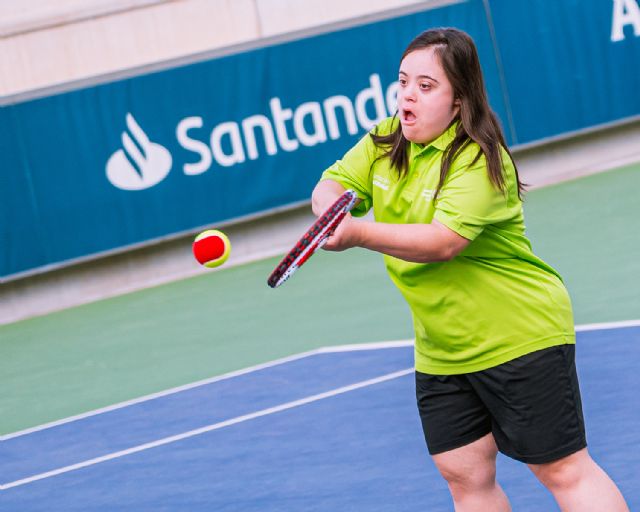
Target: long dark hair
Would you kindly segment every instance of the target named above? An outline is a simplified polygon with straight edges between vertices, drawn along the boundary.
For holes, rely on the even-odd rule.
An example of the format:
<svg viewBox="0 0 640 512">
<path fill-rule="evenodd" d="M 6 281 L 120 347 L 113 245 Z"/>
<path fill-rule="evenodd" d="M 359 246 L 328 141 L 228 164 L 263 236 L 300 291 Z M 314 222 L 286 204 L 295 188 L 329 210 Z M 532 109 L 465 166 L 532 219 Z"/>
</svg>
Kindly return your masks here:
<svg viewBox="0 0 640 512">
<path fill-rule="evenodd" d="M 446 75 L 452 86 L 455 99 L 459 101 L 459 111 L 453 121 L 458 121 L 454 139 L 446 149 L 442 158 L 439 183 L 434 196 L 436 200 L 453 161 L 473 141 L 481 147 L 471 164 L 476 162 L 484 154 L 486 158 L 490 181 L 498 189 L 504 192 L 506 187 L 502 166 L 501 148 L 503 147 L 513 162 L 512 155 L 507 147 L 498 119 L 489 106 L 482 73 L 476 48 L 472 38 L 464 32 L 453 28 L 438 28 L 425 31 L 416 37 L 408 46 L 402 56 L 401 61 L 409 54 L 414 51 L 433 47 Z M 377 146 L 385 148 L 384 157 L 389 157 L 400 178 L 407 173 L 409 163 L 408 158 L 409 141 L 403 136 L 401 123 L 389 135 L 379 135 L 375 129 L 371 136 Z M 514 164 L 518 186 L 518 194 L 521 199 L 525 188 L 519 178 L 517 168 Z"/>
</svg>

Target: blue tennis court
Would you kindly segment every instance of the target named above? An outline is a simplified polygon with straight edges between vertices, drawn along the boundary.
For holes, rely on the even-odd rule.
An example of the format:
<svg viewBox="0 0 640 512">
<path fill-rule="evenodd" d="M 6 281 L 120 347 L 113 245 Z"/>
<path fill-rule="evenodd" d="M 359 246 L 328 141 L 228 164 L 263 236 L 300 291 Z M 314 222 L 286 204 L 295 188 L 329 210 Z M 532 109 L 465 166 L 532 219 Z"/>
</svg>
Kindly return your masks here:
<svg viewBox="0 0 640 512">
<path fill-rule="evenodd" d="M 446 486 L 428 457 L 414 403 L 412 347 L 407 341 L 316 350 L 3 437 L 0 453 L 2 489 L 0 511 L 108 511 L 121 510 L 256 511 L 310 510 L 325 511 L 379 511 L 450 510 L 452 504 Z M 640 490 L 637 484 L 640 471 L 640 377 L 636 369 L 640 354 L 640 321 L 625 326 L 583 327 L 578 334 L 577 354 L 591 453 L 619 485 L 633 510 L 640 506 Z M 524 466 L 501 456 L 498 477 L 517 512 L 558 510 L 551 498 Z"/>
</svg>

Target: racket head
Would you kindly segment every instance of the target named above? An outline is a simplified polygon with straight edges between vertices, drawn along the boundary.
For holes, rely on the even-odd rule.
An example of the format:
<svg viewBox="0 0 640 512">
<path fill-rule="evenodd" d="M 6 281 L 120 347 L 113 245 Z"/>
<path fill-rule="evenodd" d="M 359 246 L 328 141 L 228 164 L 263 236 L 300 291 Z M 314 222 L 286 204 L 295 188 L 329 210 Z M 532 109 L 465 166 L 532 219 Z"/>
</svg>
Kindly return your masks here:
<svg viewBox="0 0 640 512">
<path fill-rule="evenodd" d="M 278 287 L 293 275 L 318 249 L 322 247 L 328 238 L 334 231 L 350 210 L 354 207 L 357 197 L 354 190 L 346 190 L 310 227 L 296 243 L 276 267 L 267 280 L 268 285 L 272 288 Z"/>
</svg>

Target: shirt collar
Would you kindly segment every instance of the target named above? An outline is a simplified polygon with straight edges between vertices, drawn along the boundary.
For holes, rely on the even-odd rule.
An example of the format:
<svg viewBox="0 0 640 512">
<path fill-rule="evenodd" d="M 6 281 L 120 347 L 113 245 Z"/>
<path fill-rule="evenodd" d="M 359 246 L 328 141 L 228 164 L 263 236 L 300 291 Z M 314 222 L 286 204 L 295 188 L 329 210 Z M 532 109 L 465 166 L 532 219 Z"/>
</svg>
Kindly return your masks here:
<svg viewBox="0 0 640 512">
<path fill-rule="evenodd" d="M 446 130 L 439 136 L 428 144 L 419 144 L 412 142 L 410 144 L 410 158 L 412 159 L 428 149 L 426 148 L 432 147 L 443 152 L 455 138 L 456 130 L 459 121 L 456 121 Z"/>
</svg>

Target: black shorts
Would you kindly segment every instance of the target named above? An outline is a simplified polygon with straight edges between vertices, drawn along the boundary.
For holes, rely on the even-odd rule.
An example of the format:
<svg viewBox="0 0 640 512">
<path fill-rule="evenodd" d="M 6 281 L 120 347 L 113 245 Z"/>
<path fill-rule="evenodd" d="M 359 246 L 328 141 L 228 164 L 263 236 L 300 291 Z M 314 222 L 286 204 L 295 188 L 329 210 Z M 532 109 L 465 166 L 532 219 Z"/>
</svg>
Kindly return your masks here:
<svg viewBox="0 0 640 512">
<path fill-rule="evenodd" d="M 491 432 L 500 451 L 511 458 L 530 464 L 539 464 L 554 461 L 586 447 L 586 441 L 581 401 L 575 365 L 575 344 L 552 347 L 534 352 L 487 370 L 467 374 L 444 376 L 416 372 L 416 395 L 425 438 L 431 455 L 437 454 L 469 444 Z"/>
</svg>

